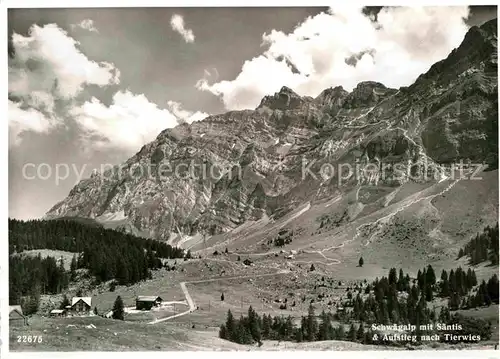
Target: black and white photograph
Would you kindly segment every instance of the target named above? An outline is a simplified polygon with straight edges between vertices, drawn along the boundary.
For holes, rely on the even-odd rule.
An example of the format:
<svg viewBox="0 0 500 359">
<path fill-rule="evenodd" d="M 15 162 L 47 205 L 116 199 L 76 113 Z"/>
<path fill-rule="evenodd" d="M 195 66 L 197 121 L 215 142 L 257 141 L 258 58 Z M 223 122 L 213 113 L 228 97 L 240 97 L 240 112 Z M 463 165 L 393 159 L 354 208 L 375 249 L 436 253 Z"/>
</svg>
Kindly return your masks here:
<svg viewBox="0 0 500 359">
<path fill-rule="evenodd" d="M 499 343 L 498 13 L 495 5 L 369 5 L 338 1 L 316 6 L 246 6 L 208 7 L 131 6 L 89 7 L 83 2 L 66 7 L 18 7 L 9 1 L 6 9 L 8 85 L 6 150 L 8 218 L 2 255 L 2 354 L 101 352 L 267 351 L 340 351 L 344 352 L 467 351 L 495 353 Z"/>
</svg>

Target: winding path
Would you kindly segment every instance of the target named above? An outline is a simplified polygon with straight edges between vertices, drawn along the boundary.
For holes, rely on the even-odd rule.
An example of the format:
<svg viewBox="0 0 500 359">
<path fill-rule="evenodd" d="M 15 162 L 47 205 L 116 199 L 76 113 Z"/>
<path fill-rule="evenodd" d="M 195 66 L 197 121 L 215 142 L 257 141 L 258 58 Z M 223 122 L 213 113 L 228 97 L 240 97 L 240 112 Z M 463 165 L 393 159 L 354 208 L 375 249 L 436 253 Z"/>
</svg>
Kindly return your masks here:
<svg viewBox="0 0 500 359">
<path fill-rule="evenodd" d="M 192 284 L 212 282 L 223 280 L 240 279 L 245 279 L 256 278 L 286 274 L 291 272 L 288 270 L 280 270 L 275 273 L 270 273 L 258 275 L 252 275 L 232 276 L 212 278 L 203 280 L 199 280 L 183 282 L 180 283 L 180 286 L 185 296 L 187 302 L 189 306 L 189 309 L 183 312 L 167 317 L 161 319 L 157 319 L 147 324 L 155 324 L 170 320 L 178 317 L 186 315 L 196 310 L 197 308 L 185 284 Z"/>
<path fill-rule="evenodd" d="M 326 248 L 322 250 L 308 250 L 302 249 L 303 253 L 317 254 L 324 258 L 327 262 L 315 260 L 307 261 L 295 261 L 292 263 L 309 264 L 319 263 L 323 265 L 328 266 L 342 263 L 338 258 L 331 258 L 325 255 L 325 252 L 344 247 L 348 243 L 353 242 L 361 236 L 362 230 L 371 226 L 386 223 L 396 215 L 414 204 L 427 200 L 431 200 L 442 195 L 452 189 L 462 178 L 460 178 L 450 183 L 446 188 L 439 192 L 434 194 L 408 201 L 402 205 L 398 202 L 397 208 L 392 212 L 371 222 L 364 223 L 356 227 L 355 234 L 351 239 L 347 239 L 340 244 Z M 243 255 L 251 257 L 258 257 L 270 255 L 273 255 L 281 252 L 277 250 L 260 253 L 234 253 L 239 255 Z M 374 235 L 373 233 L 364 245 L 368 247 Z"/>
<path fill-rule="evenodd" d="M 402 211 L 406 209 L 412 205 L 426 200 L 431 200 L 437 197 L 442 195 L 452 189 L 462 178 L 455 180 L 443 190 L 435 194 L 430 195 L 413 200 L 409 201 L 403 205 L 398 207 L 396 210 L 374 221 L 362 224 L 356 227 L 356 232 L 354 236 L 350 239 L 345 240 L 339 245 L 329 247 L 322 250 L 310 251 L 303 251 L 306 253 L 313 253 L 318 254 L 328 261 L 329 263 L 314 261 L 297 261 L 294 263 L 320 263 L 328 266 L 342 263 L 339 259 L 327 257 L 324 253 L 334 249 L 337 249 L 345 246 L 346 243 L 349 243 L 354 241 L 361 235 L 361 231 L 365 228 L 382 223 L 386 223 L 393 217 Z M 371 243 L 371 240 L 375 234 L 372 234 L 365 244 L 365 247 Z"/>
</svg>

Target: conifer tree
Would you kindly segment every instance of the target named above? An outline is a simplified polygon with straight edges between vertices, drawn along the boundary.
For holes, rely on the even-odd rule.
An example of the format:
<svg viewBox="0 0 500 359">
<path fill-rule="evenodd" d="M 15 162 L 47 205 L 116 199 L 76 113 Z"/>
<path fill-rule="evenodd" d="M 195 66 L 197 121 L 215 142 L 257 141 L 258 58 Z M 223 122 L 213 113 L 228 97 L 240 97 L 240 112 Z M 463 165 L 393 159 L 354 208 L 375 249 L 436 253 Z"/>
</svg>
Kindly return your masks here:
<svg viewBox="0 0 500 359">
<path fill-rule="evenodd" d="M 70 277 L 72 281 L 75 280 L 76 276 L 77 262 L 76 254 L 74 254 L 70 266 Z"/>
<path fill-rule="evenodd" d="M 389 312 L 388 307 L 386 302 L 384 301 L 382 304 L 381 308 L 382 316 L 382 323 L 385 324 L 389 324 L 390 320 L 389 316 Z"/>
<path fill-rule="evenodd" d="M 285 328 L 285 336 L 286 340 L 287 340 L 291 339 L 294 333 L 295 328 L 294 327 L 293 321 L 291 316 L 290 315 L 286 318 L 284 326 Z"/>
<path fill-rule="evenodd" d="M 356 340 L 357 335 L 357 331 L 354 325 L 354 323 L 352 323 L 348 332 L 347 337 L 349 341 L 355 342 Z"/>
<path fill-rule="evenodd" d="M 418 299 L 418 289 L 414 284 L 411 289 L 410 296 L 411 298 L 415 303 Z"/>
<path fill-rule="evenodd" d="M 399 274 L 397 286 L 398 291 L 403 291 L 405 287 L 404 280 L 405 282 L 404 274 L 402 269 L 400 269 L 399 272 Z"/>
<path fill-rule="evenodd" d="M 235 321 L 233 316 L 230 310 L 228 310 L 227 315 L 225 326 L 225 330 L 226 338 L 230 340 L 235 341 L 236 339 L 236 332 Z"/>
<path fill-rule="evenodd" d="M 455 271 L 452 269 L 451 271 L 450 269 L 449 280 L 449 288 L 450 292 L 457 292 L 457 283 L 455 275 Z"/>
<path fill-rule="evenodd" d="M 396 268 L 391 268 L 389 272 L 389 285 L 391 285 L 397 283 L 397 273 Z"/>
<path fill-rule="evenodd" d="M 295 341 L 299 343 L 303 341 L 303 332 L 302 327 L 300 327 L 295 330 Z"/>
<path fill-rule="evenodd" d="M 65 295 L 64 295 L 61 303 L 59 309 L 64 309 L 71 304 L 67 296 Z"/>
<path fill-rule="evenodd" d="M 229 339 L 227 332 L 227 330 L 224 324 L 222 324 L 219 329 L 219 338 L 227 340 Z"/>
<path fill-rule="evenodd" d="M 499 303 L 499 280 L 497 274 L 494 274 L 488 281 L 486 285 L 486 290 L 491 301 L 497 304 Z"/>
<path fill-rule="evenodd" d="M 442 297 L 446 297 L 449 296 L 450 291 L 449 286 L 449 281 L 447 272 L 444 270 L 443 269 L 441 276 L 441 284 L 440 282 L 441 289 L 440 294 Z"/>
<path fill-rule="evenodd" d="M 426 275 L 426 281 L 428 285 L 433 286 L 436 282 L 436 276 L 433 267 L 429 264 L 427 268 Z"/>
<path fill-rule="evenodd" d="M 342 324 L 338 324 L 340 325 L 336 328 L 336 340 L 344 340 L 346 336 L 345 329 L 344 331 L 344 326 Z"/>
<path fill-rule="evenodd" d="M 117 296 L 113 306 L 113 312 L 112 317 L 113 319 L 124 320 L 124 304 L 121 297 L 119 296 Z"/>
<path fill-rule="evenodd" d="M 257 313 L 256 313 L 252 307 L 251 305 L 248 310 L 248 328 L 251 336 L 253 340 L 260 344 L 261 340 L 261 330 L 259 326 L 259 322 Z"/>
<path fill-rule="evenodd" d="M 358 328 L 356 336 L 358 341 L 361 342 L 365 341 L 364 340 L 365 335 L 363 322 L 361 322 Z"/>
<path fill-rule="evenodd" d="M 447 282 L 448 278 L 448 275 L 446 271 L 446 270 L 443 269 L 441 275 L 440 279 L 442 280 L 440 281 L 444 281 L 446 280 Z"/>
<path fill-rule="evenodd" d="M 473 284 L 472 272 L 471 268 L 468 268 L 466 276 L 466 280 L 467 290 L 471 289 L 473 286 L 472 282 Z"/>
<path fill-rule="evenodd" d="M 451 310 L 455 310 L 459 309 L 460 305 L 460 298 L 457 292 L 452 292 L 450 298 L 448 302 L 448 306 Z"/>
<path fill-rule="evenodd" d="M 432 287 L 429 285 L 427 285 L 425 291 L 425 295 L 426 301 L 432 301 L 433 299 L 433 294 Z"/>
<path fill-rule="evenodd" d="M 308 310 L 308 314 L 306 322 L 306 327 L 304 339 L 307 341 L 314 341 L 316 337 L 318 328 L 318 326 L 314 311 L 314 307 L 311 303 Z"/>
<path fill-rule="evenodd" d="M 406 274 L 405 279 L 405 288 L 404 290 L 409 293 L 411 288 L 410 286 L 410 282 L 411 282 L 409 274 Z"/>
<path fill-rule="evenodd" d="M 25 297 L 23 301 L 21 301 L 21 306 L 24 314 L 27 315 L 35 314 L 39 309 L 40 301 L 40 287 L 37 283 L 29 296 Z"/>
<path fill-rule="evenodd" d="M 321 320 L 318 331 L 318 340 L 322 341 L 325 340 L 330 340 L 332 339 L 331 335 L 332 331 L 332 327 L 331 323 L 330 318 L 327 313 L 323 310 L 320 316 Z"/>
<path fill-rule="evenodd" d="M 262 335 L 263 339 L 270 339 L 271 327 L 272 321 L 271 317 L 264 314 L 262 320 Z"/>
<path fill-rule="evenodd" d="M 252 336 L 249 329 L 246 325 L 245 321 L 243 317 L 240 317 L 240 319 L 238 322 L 238 326 L 237 333 L 238 333 L 237 337 L 239 341 L 238 342 L 238 343 L 243 344 L 251 344 L 252 342 Z"/>
<path fill-rule="evenodd" d="M 362 257 L 361 256 L 358 263 L 359 267 L 362 267 L 364 263 L 364 261 Z"/>
<path fill-rule="evenodd" d="M 478 284 L 476 274 L 474 270 L 472 270 L 472 277 L 471 275 L 472 280 L 471 282 L 472 286 L 476 286 Z"/>
</svg>

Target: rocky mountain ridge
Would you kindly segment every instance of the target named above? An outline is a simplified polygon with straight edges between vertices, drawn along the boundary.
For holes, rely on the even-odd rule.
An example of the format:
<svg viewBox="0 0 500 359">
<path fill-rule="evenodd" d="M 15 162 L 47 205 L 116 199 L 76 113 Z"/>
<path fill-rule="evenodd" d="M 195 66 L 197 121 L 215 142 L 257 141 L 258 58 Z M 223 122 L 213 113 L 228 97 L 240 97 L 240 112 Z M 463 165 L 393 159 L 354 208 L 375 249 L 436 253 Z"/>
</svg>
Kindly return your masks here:
<svg viewBox="0 0 500 359">
<path fill-rule="evenodd" d="M 123 164 L 103 173 L 97 173 L 76 185 L 65 199 L 51 208 L 46 217 L 77 216 L 105 221 L 111 218 L 127 230 L 165 240 L 177 234 L 192 236 L 196 234 L 211 235 L 229 231 L 248 221 L 266 217 L 278 217 L 302 204 L 321 200 L 344 194 L 361 185 L 374 185 L 396 187 L 408 181 L 428 181 L 422 174 L 432 173 L 430 181 L 437 181 L 448 176 L 446 166 L 461 160 L 496 165 L 498 156 L 498 141 L 497 28 L 496 19 L 469 30 L 460 46 L 418 78 L 411 86 L 393 89 L 376 82 L 361 82 L 351 93 L 339 86 L 326 89 L 315 98 L 300 96 L 285 86 L 276 94 L 264 97 L 256 110 L 232 111 L 162 131 L 156 138 Z M 347 177 L 347 167 L 364 169 Z"/>
</svg>

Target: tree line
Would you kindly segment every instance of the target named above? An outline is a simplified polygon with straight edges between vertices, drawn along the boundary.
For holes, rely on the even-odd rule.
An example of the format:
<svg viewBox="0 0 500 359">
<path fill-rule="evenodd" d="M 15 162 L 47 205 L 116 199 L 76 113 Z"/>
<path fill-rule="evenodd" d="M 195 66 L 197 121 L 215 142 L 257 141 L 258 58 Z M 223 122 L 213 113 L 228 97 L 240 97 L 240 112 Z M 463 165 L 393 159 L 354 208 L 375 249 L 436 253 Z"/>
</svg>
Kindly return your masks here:
<svg viewBox="0 0 500 359">
<path fill-rule="evenodd" d="M 158 258 L 183 258 L 184 252 L 181 248 L 173 247 L 162 241 L 138 237 L 131 234 L 111 229 L 106 229 L 101 226 L 85 224 L 74 220 L 63 219 L 51 220 L 33 220 L 25 221 L 13 219 L 9 219 L 9 252 L 10 254 L 26 250 L 37 249 L 49 249 L 60 250 L 79 253 L 85 251 L 85 249 L 94 245 L 101 245 L 105 244 L 108 247 L 118 247 L 122 246 L 140 248 L 154 252 Z"/>
<path fill-rule="evenodd" d="M 87 269 L 90 275 L 94 277 L 97 283 L 115 279 L 118 284 L 127 285 L 143 280 L 151 278 L 151 271 L 162 267 L 162 262 L 160 258 L 181 258 L 185 255 L 183 250 L 169 245 L 163 242 L 140 238 L 132 235 L 98 226 L 85 224 L 70 220 L 36 220 L 24 221 L 9 219 L 9 279 L 10 291 L 9 300 L 11 304 L 22 304 L 28 314 L 37 311 L 40 294 L 55 294 L 60 293 L 67 288 L 70 280 L 76 280 L 77 269 Z M 45 258 L 15 255 L 27 250 L 48 249 L 76 252 L 71 262 L 70 271 L 66 271 L 62 262 L 58 265 L 56 259 L 52 257 Z"/>
<path fill-rule="evenodd" d="M 472 239 L 459 251 L 458 258 L 466 256 L 469 258 L 469 265 L 476 265 L 485 261 L 489 260 L 492 265 L 499 265 L 499 260 L 498 256 L 499 252 L 499 231 L 498 222 L 494 227 L 487 226 L 483 231 L 483 233 L 478 234 Z"/>
<path fill-rule="evenodd" d="M 70 278 L 69 273 L 65 270 L 63 260 L 58 265 L 55 258 L 51 257 L 42 258 L 41 255 L 35 257 L 25 256 L 14 256 L 9 259 L 9 301 L 10 305 L 21 305 L 25 314 L 30 314 L 34 313 L 38 310 L 40 294 L 56 294 L 68 288 Z"/>
<path fill-rule="evenodd" d="M 272 340 L 298 342 L 307 342 L 331 340 L 341 340 L 376 345 L 402 345 L 402 343 L 381 340 L 383 336 L 379 331 L 373 329 L 365 322 L 361 321 L 357 324 L 352 322 L 346 324 L 340 323 L 334 326 L 332 322 L 335 316 L 322 310 L 318 320 L 312 303 L 309 307 L 307 316 L 301 316 L 300 325 L 295 324 L 292 316 L 273 316 L 264 314 L 260 317 L 250 305 L 246 316 L 241 315 L 239 319 L 234 318 L 232 312 L 228 310 L 225 323 L 220 326 L 219 337 L 236 343 L 249 345 L 257 343 L 260 347 L 263 340 Z M 430 323 L 460 324 L 462 328 L 457 334 L 465 335 L 469 334 L 481 336 L 482 340 L 488 340 L 491 336 L 491 324 L 480 318 L 469 318 L 459 314 L 451 315 L 448 309 L 442 308 L 439 317 L 435 317 Z M 430 334 L 436 330 L 421 330 L 417 325 L 417 343 L 421 342 L 421 335 Z"/>
<path fill-rule="evenodd" d="M 487 282 L 483 280 L 475 292 L 465 295 L 461 295 L 455 292 L 451 294 L 448 304 L 449 308 L 453 310 L 464 309 L 468 309 L 491 305 L 492 303 L 499 304 L 499 282 L 498 277 L 495 273 Z"/>
<path fill-rule="evenodd" d="M 495 273 L 487 282 L 483 280 L 479 287 L 475 271 L 469 268 L 466 273 L 461 267 L 449 271 L 443 270 L 438 282 L 433 267 L 429 265 L 417 272 L 417 278 L 413 280 L 400 269 L 398 276 L 396 268 L 391 268 L 388 277 L 377 278 L 373 283 L 365 288 L 365 298 L 360 295 L 361 289 L 357 296 L 348 295 L 348 301 L 344 302 L 345 307 L 351 307 L 352 311 L 343 312 L 336 314 L 337 319 L 346 321 L 353 320 L 358 320 L 370 323 L 397 323 L 424 324 L 435 319 L 438 315 L 427 307 L 427 303 L 432 301 L 435 297 L 448 298 L 448 307 L 452 310 L 473 308 L 498 302 L 498 278 Z M 476 287 L 475 293 L 471 290 Z"/>
</svg>

